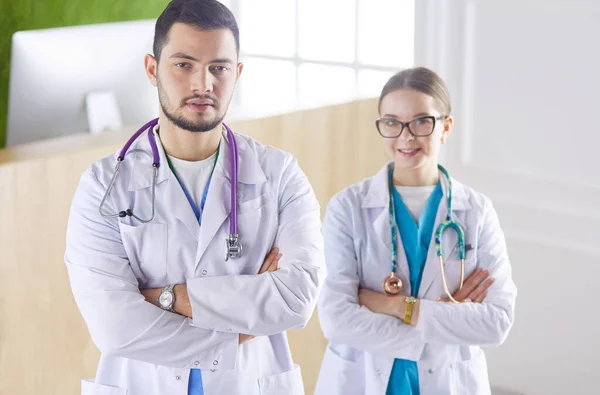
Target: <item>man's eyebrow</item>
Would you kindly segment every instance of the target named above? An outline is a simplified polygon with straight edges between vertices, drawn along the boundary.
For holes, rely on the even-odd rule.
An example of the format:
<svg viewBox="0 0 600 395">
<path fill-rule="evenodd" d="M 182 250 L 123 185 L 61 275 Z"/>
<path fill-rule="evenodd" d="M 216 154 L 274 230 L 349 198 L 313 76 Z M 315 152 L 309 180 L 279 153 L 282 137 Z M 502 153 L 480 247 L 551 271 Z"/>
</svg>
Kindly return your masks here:
<svg viewBox="0 0 600 395">
<path fill-rule="evenodd" d="M 234 64 L 236 63 L 232 60 L 227 58 L 219 58 L 215 59 L 208 63 L 217 63 L 230 64 Z"/>
<path fill-rule="evenodd" d="M 189 60 L 194 62 L 198 62 L 200 61 L 192 56 L 182 52 L 177 52 L 170 56 L 170 58 L 180 59 L 184 59 Z M 212 60 L 208 63 L 215 64 L 213 63 L 230 64 L 234 64 L 236 63 L 232 60 L 228 58 L 217 58 Z"/>
<path fill-rule="evenodd" d="M 195 58 L 191 56 L 181 52 L 179 52 L 170 56 L 170 58 L 176 58 L 185 59 L 197 62 L 198 60 Z"/>
</svg>

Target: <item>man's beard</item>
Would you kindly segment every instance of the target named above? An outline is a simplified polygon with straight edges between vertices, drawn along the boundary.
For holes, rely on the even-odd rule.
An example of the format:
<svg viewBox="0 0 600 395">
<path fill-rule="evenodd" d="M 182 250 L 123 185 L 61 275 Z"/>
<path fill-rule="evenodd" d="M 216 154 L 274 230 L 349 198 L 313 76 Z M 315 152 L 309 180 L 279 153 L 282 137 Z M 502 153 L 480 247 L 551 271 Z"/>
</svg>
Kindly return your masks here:
<svg viewBox="0 0 600 395">
<path fill-rule="evenodd" d="M 218 114 L 211 120 L 193 122 L 187 119 L 182 115 L 171 112 L 168 108 L 170 101 L 162 89 L 161 89 L 160 80 L 158 83 L 159 101 L 164 114 L 169 121 L 179 128 L 192 132 L 207 132 L 213 130 L 221 123 L 224 118 L 225 114 L 219 116 Z M 209 98 L 214 101 L 216 107 L 217 103 L 216 100 L 212 98 Z M 186 101 L 192 99 L 193 97 L 186 99 Z"/>
</svg>

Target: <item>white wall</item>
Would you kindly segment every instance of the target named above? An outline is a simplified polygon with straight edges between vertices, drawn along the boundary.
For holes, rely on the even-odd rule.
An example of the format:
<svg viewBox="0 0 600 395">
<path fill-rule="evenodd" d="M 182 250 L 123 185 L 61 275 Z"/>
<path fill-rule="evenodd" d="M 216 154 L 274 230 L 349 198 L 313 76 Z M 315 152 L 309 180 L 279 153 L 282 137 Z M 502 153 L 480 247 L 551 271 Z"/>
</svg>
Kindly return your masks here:
<svg viewBox="0 0 600 395">
<path fill-rule="evenodd" d="M 490 378 L 494 386 L 529 395 L 599 394 L 596 368 L 600 347 L 600 319 L 595 301 L 600 275 L 600 167 L 597 154 L 600 141 L 598 122 L 600 56 L 597 41 L 600 36 L 600 2 L 577 0 L 424 0 L 417 2 L 416 64 L 428 66 L 439 72 L 449 85 L 453 99 L 456 126 L 445 156 L 445 162 L 454 176 L 490 196 L 495 204 L 507 237 L 515 280 L 519 289 L 516 323 L 506 343 L 500 348 L 488 350 Z"/>
</svg>

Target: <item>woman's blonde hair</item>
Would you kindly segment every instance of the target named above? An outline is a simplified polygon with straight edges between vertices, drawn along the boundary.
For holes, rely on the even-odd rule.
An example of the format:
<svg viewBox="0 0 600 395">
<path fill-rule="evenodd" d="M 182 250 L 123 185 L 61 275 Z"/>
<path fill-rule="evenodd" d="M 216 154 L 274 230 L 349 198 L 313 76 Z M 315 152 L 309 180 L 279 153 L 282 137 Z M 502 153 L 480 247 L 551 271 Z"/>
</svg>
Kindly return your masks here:
<svg viewBox="0 0 600 395">
<path fill-rule="evenodd" d="M 451 104 L 449 92 L 446 85 L 439 75 L 427 68 L 423 67 L 417 67 L 403 70 L 397 73 L 388 80 L 383 89 L 379 99 L 378 108 L 380 111 L 381 102 L 386 95 L 396 90 L 407 89 L 418 91 L 428 95 L 432 97 L 436 103 L 438 109 L 443 116 L 447 116 L 451 114 Z"/>
</svg>

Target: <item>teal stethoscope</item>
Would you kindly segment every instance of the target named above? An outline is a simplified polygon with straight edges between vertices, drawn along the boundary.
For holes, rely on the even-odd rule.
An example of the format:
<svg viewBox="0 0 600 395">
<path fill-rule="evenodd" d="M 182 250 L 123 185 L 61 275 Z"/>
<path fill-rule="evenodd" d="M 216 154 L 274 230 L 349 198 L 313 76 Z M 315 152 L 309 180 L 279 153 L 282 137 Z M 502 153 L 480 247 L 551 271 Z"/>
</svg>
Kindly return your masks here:
<svg viewBox="0 0 600 395">
<path fill-rule="evenodd" d="M 446 294 L 450 301 L 456 303 L 460 303 L 453 298 L 448 288 L 445 275 L 442 246 L 442 240 L 443 234 L 448 228 L 452 229 L 457 233 L 458 243 L 458 251 L 461 265 L 459 290 L 463 287 L 464 279 L 464 262 L 466 254 L 466 250 L 464 238 L 464 232 L 461 226 L 454 221 L 452 207 L 452 182 L 447 170 L 438 164 L 438 168 L 445 178 L 447 183 L 447 214 L 445 219 L 438 227 L 435 234 L 436 251 L 439 261 L 443 287 Z M 402 287 L 402 280 L 396 275 L 397 263 L 397 242 L 398 226 L 396 222 L 395 211 L 392 193 L 393 184 L 392 179 L 392 172 L 390 172 L 389 187 L 389 208 L 392 242 L 392 247 L 391 262 L 392 272 L 383 283 L 383 289 L 386 294 L 391 295 L 395 295 L 400 294 Z"/>
</svg>

